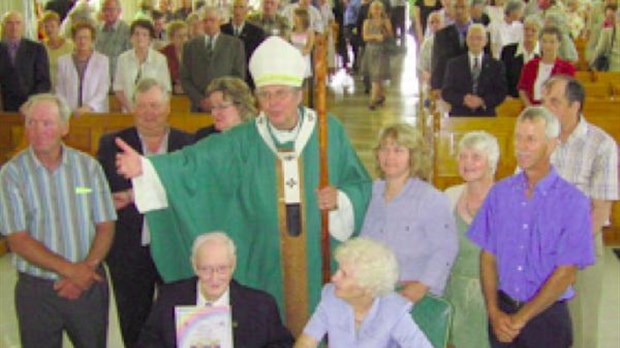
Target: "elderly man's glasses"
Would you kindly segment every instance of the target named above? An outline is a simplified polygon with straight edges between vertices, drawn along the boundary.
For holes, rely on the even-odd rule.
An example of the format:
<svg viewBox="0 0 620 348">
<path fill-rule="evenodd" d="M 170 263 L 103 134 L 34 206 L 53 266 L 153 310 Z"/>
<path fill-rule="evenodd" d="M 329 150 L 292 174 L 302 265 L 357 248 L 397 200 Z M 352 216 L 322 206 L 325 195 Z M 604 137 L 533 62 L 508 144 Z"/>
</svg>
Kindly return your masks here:
<svg viewBox="0 0 620 348">
<path fill-rule="evenodd" d="M 198 267 L 198 271 L 206 275 L 210 275 L 214 274 L 221 275 L 226 275 L 230 269 L 231 267 L 228 265 L 222 265 L 218 266 L 202 266 Z"/>
</svg>

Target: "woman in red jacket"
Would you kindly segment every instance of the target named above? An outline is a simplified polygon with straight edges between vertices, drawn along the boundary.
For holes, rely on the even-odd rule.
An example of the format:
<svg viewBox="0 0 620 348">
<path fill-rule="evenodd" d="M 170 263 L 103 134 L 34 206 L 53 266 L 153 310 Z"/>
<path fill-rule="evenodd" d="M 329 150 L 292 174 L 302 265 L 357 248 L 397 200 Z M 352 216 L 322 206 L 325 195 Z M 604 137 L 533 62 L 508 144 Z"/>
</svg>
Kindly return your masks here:
<svg viewBox="0 0 620 348">
<path fill-rule="evenodd" d="M 561 31 L 555 27 L 546 27 L 542 29 L 540 38 L 541 50 L 541 57 L 532 59 L 523 67 L 518 85 L 519 96 L 526 107 L 528 106 L 540 104 L 543 83 L 552 75 L 563 74 L 573 76 L 575 75 L 575 67 L 569 62 L 558 58 L 558 52 L 561 41 L 562 35 Z"/>
</svg>

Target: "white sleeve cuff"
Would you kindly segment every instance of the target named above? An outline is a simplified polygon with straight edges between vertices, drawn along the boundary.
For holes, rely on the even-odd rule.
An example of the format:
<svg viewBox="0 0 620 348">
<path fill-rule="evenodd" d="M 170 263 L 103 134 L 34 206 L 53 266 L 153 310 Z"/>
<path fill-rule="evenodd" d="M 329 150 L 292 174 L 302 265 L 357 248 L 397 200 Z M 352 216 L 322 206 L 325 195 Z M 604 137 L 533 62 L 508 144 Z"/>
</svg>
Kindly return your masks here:
<svg viewBox="0 0 620 348">
<path fill-rule="evenodd" d="M 329 231 L 333 238 L 339 241 L 344 241 L 351 237 L 354 231 L 354 210 L 351 202 L 345 193 L 339 190 L 338 193 L 337 203 L 338 209 L 329 212 Z"/>
<path fill-rule="evenodd" d="M 136 207 L 141 214 L 149 211 L 167 208 L 168 206 L 167 196 L 165 190 L 157 173 L 151 162 L 146 157 L 141 157 L 143 175 L 131 179 L 134 191 L 134 198 Z"/>
</svg>

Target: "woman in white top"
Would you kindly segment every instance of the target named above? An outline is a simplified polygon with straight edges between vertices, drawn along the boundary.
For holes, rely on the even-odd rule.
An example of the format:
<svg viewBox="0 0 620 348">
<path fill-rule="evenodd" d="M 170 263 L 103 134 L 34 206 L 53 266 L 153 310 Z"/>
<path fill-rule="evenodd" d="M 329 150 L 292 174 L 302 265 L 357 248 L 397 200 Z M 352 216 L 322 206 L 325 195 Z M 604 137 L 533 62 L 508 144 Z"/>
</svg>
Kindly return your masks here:
<svg viewBox="0 0 620 348">
<path fill-rule="evenodd" d="M 72 29 L 72 37 L 75 44 L 75 48 L 73 53 L 61 56 L 58 60 L 58 67 L 56 93 L 64 98 L 76 116 L 87 111 L 103 113 L 108 111 L 108 93 L 110 88 L 109 73 L 109 62 L 106 56 L 95 51 L 94 44 L 97 29 L 89 22 L 81 22 L 74 25 Z"/>
<path fill-rule="evenodd" d="M 118 57 L 115 75 L 114 77 L 113 88 L 116 97 L 121 105 L 123 112 L 130 112 L 133 106 L 133 98 L 136 84 L 143 78 L 148 77 L 156 79 L 166 87 L 167 91 L 171 92 L 171 82 L 166 57 L 157 51 L 151 48 L 151 43 L 154 37 L 154 27 L 150 20 L 138 19 L 133 22 L 130 27 L 131 40 L 133 48 L 123 53 Z"/>
</svg>

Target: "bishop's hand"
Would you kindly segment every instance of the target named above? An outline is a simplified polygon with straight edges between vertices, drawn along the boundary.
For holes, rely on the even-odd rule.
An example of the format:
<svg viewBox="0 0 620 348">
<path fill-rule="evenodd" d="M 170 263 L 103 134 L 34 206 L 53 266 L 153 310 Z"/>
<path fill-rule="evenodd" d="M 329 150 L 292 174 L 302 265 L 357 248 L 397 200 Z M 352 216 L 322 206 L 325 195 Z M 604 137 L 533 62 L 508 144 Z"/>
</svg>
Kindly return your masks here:
<svg viewBox="0 0 620 348">
<path fill-rule="evenodd" d="M 118 174 L 128 179 L 136 177 L 142 175 L 142 164 L 141 155 L 125 142 L 121 139 L 117 137 L 115 140 L 116 145 L 122 150 L 116 154 L 116 166 Z"/>
</svg>

